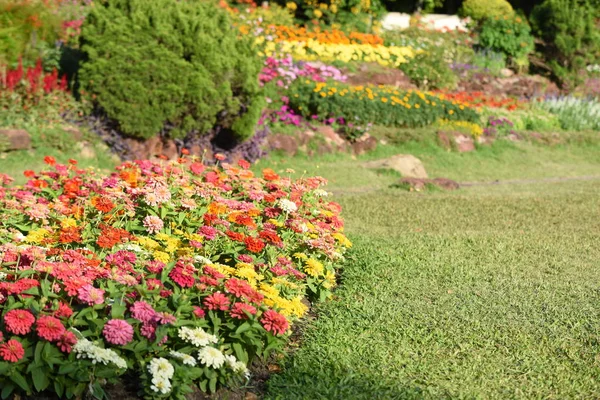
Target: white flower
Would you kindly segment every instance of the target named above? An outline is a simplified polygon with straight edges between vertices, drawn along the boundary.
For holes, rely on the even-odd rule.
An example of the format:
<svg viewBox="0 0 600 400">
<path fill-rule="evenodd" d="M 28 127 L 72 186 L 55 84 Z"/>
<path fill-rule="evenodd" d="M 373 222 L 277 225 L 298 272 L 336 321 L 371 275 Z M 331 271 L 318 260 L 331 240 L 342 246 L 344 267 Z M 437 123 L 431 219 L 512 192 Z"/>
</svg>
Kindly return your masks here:
<svg viewBox="0 0 600 400">
<path fill-rule="evenodd" d="M 212 343 L 218 343 L 218 338 L 214 335 L 210 334 L 199 327 L 193 329 L 186 327 L 181 327 L 179 330 L 179 337 L 184 340 L 192 344 L 197 347 L 202 347 Z"/>
<path fill-rule="evenodd" d="M 195 255 L 194 258 L 195 261 L 204 265 L 211 265 L 213 262 L 209 259 L 205 257 L 199 255 Z"/>
<path fill-rule="evenodd" d="M 217 369 L 223 366 L 225 362 L 225 357 L 221 351 L 215 348 L 211 347 L 203 347 L 199 352 L 199 360 L 204 364 L 209 367 Z"/>
<path fill-rule="evenodd" d="M 313 192 L 316 197 L 325 197 L 329 196 L 329 193 L 326 191 L 322 189 L 317 189 Z"/>
<path fill-rule="evenodd" d="M 77 354 L 77 358 L 90 358 L 93 364 L 100 363 L 106 365 L 109 363 L 113 363 L 119 368 L 126 369 L 127 365 L 125 360 L 112 350 L 103 348 L 97 346 L 87 339 L 81 338 L 73 347 L 73 351 Z"/>
<path fill-rule="evenodd" d="M 289 200 L 285 199 L 280 199 L 278 203 L 279 207 L 285 212 L 290 213 L 297 211 L 297 207 L 295 203 Z"/>
<path fill-rule="evenodd" d="M 0 280 L 5 280 L 8 275 L 6 273 L 2 272 L 0 272 Z"/>
<path fill-rule="evenodd" d="M 166 394 L 170 392 L 171 388 L 171 384 L 169 380 L 162 378 L 156 377 L 152 379 L 152 383 L 151 388 L 152 390 L 161 394 Z"/>
<path fill-rule="evenodd" d="M 225 358 L 226 364 L 232 369 L 234 373 L 238 374 L 242 374 L 246 376 L 247 377 L 249 376 L 249 372 L 245 363 L 236 359 L 235 356 L 231 355 L 226 355 Z"/>
<path fill-rule="evenodd" d="M 166 359 L 161 357 L 162 358 L 153 358 L 148 367 L 149 372 L 155 377 L 166 379 L 171 379 L 174 373 L 174 368 L 172 364 Z"/>
<path fill-rule="evenodd" d="M 187 354 L 180 352 L 176 351 L 172 351 L 171 350 L 170 355 L 175 358 L 181 360 L 184 365 L 195 366 L 196 366 L 196 360 L 191 356 Z"/>
</svg>

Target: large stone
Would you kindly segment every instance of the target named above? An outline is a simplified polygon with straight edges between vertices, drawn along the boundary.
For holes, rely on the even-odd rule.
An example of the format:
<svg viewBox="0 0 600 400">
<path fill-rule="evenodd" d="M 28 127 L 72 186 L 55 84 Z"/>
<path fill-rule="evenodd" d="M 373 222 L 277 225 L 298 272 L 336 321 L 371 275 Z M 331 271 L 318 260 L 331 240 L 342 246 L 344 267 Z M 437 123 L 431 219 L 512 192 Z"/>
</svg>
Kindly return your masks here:
<svg viewBox="0 0 600 400">
<path fill-rule="evenodd" d="M 83 134 L 78 127 L 74 126 L 63 126 L 62 128 L 64 132 L 71 136 L 75 141 L 79 141 L 83 139 Z"/>
<path fill-rule="evenodd" d="M 355 155 L 360 155 L 373 150 L 376 148 L 378 143 L 377 139 L 373 137 L 368 134 L 364 134 L 352 144 L 352 150 Z"/>
<path fill-rule="evenodd" d="M 398 154 L 386 159 L 372 161 L 364 163 L 363 165 L 368 168 L 387 169 L 391 169 L 400 173 L 403 177 L 420 178 L 428 178 L 427 173 L 421 161 L 412 155 L 408 154 Z"/>
<path fill-rule="evenodd" d="M 171 139 L 164 141 L 161 155 L 162 155 L 168 158 L 167 159 L 171 160 L 175 160 L 178 158 L 179 154 L 175 141 Z"/>
<path fill-rule="evenodd" d="M 77 147 L 79 151 L 79 157 L 80 157 L 84 159 L 91 159 L 96 158 L 96 152 L 92 144 L 84 141 L 82 142 L 77 143 Z"/>
<path fill-rule="evenodd" d="M 26 130 L 20 129 L 0 129 L 0 137 L 6 146 L 6 150 L 27 150 L 31 149 L 31 138 L 29 134 Z"/>
<path fill-rule="evenodd" d="M 268 147 L 273 151 L 281 151 L 290 156 L 295 155 L 298 151 L 299 146 L 297 140 L 294 136 L 290 135 L 282 134 L 276 134 L 270 135 L 267 139 Z"/>
<path fill-rule="evenodd" d="M 344 148 L 346 145 L 346 141 L 338 134 L 335 131 L 331 126 L 319 126 L 317 129 L 317 133 L 320 133 L 324 137 L 326 142 L 335 146 L 339 148 Z"/>
<path fill-rule="evenodd" d="M 474 142 L 472 137 L 466 134 L 460 132 L 450 131 L 438 131 L 438 140 L 442 146 L 448 149 L 455 149 L 459 152 L 467 152 L 474 151 L 475 147 Z"/>
<path fill-rule="evenodd" d="M 427 185 L 433 185 L 445 190 L 455 190 L 460 188 L 460 185 L 456 182 L 452 180 L 445 178 L 425 179 L 406 177 L 402 177 L 395 186 L 398 187 L 403 187 L 408 186 L 409 191 L 421 191 L 427 188 Z"/>
</svg>

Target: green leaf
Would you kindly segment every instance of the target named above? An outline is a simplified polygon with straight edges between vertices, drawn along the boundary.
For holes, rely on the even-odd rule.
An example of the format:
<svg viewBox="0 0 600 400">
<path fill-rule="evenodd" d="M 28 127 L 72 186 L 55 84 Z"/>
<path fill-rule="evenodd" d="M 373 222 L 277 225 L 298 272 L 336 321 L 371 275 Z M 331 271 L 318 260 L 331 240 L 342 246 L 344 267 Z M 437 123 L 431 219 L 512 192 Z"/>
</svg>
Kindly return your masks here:
<svg viewBox="0 0 600 400">
<path fill-rule="evenodd" d="M 120 299 L 116 299 L 114 303 L 112 304 L 111 309 L 111 317 L 114 319 L 120 319 L 124 317 L 124 314 L 126 309 L 126 305 L 122 303 Z"/>
<path fill-rule="evenodd" d="M 44 390 L 49 386 L 50 382 L 45 372 L 45 369 L 41 368 L 36 368 L 31 371 L 31 374 L 33 381 L 34 386 L 38 392 L 40 392 Z"/>
<path fill-rule="evenodd" d="M 1 393 L 1 397 L 2 399 L 6 399 L 11 395 L 14 390 L 15 386 L 11 383 L 5 383 L 4 385 L 3 383 L 3 388 Z"/>
<path fill-rule="evenodd" d="M 214 377 L 209 380 L 209 389 L 211 393 L 215 393 L 216 391 L 217 377 Z"/>
<path fill-rule="evenodd" d="M 69 374 L 76 370 L 77 368 L 75 364 L 63 364 L 65 365 L 61 365 L 58 372 L 60 375 L 64 375 Z"/>
<path fill-rule="evenodd" d="M 28 384 L 26 379 L 20 373 L 16 371 L 13 371 L 9 376 L 10 379 L 16 384 L 24 390 L 24 391 L 29 392 L 31 391 L 29 384 Z"/>
</svg>

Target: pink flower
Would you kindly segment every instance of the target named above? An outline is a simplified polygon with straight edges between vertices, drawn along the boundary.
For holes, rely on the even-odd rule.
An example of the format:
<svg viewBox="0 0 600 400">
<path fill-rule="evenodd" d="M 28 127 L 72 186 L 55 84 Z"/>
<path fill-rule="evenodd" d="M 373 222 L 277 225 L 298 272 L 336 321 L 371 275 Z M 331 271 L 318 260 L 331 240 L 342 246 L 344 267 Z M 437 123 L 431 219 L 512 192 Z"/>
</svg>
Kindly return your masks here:
<svg viewBox="0 0 600 400">
<path fill-rule="evenodd" d="M 195 276 L 196 268 L 190 263 L 185 260 L 179 259 L 176 264 L 169 274 L 169 277 L 180 286 L 185 288 L 189 288 L 193 286 L 195 282 Z"/>
<path fill-rule="evenodd" d="M 25 352 L 23 347 L 21 343 L 16 340 L 9 340 L 9 341 L 0 345 L 0 356 L 3 360 L 11 362 L 16 362 L 23 358 Z"/>
<path fill-rule="evenodd" d="M 199 233 L 204 236 L 207 240 L 214 240 L 217 234 L 217 230 L 213 227 L 209 226 L 203 226 L 199 229 Z"/>
<path fill-rule="evenodd" d="M 235 278 L 231 278 L 225 283 L 225 287 L 226 291 L 233 294 L 237 297 L 241 297 L 245 295 L 248 296 L 253 290 L 251 286 L 245 281 Z"/>
<path fill-rule="evenodd" d="M 158 217 L 153 215 L 149 215 L 144 218 L 143 223 L 144 226 L 150 234 L 154 234 L 157 233 L 163 228 L 164 224 L 162 220 Z"/>
<path fill-rule="evenodd" d="M 205 167 L 204 165 L 198 162 L 195 162 L 190 165 L 190 169 L 194 174 L 199 175 L 204 171 Z"/>
<path fill-rule="evenodd" d="M 205 316 L 205 311 L 201 308 L 197 306 L 194 306 L 193 311 L 194 316 L 195 316 L 198 318 L 204 318 Z"/>
<path fill-rule="evenodd" d="M 119 345 L 125 345 L 129 343 L 133 340 L 134 331 L 132 326 L 124 320 L 118 319 L 112 319 L 107 322 L 104 326 L 103 330 L 103 334 L 107 341 L 112 344 Z"/>
<path fill-rule="evenodd" d="M 57 309 L 54 314 L 54 316 L 59 317 L 64 317 L 68 318 L 73 314 L 73 310 L 65 303 L 60 301 Z"/>
<path fill-rule="evenodd" d="M 142 328 L 140 330 L 141 335 L 147 338 L 152 340 L 156 338 L 155 331 L 156 333 L 156 327 L 155 323 L 151 323 L 147 324 L 143 324 Z"/>
<path fill-rule="evenodd" d="M 230 302 L 225 294 L 217 292 L 209 296 L 204 299 L 204 305 L 210 310 L 220 310 L 224 311 L 228 309 Z"/>
<path fill-rule="evenodd" d="M 56 344 L 59 349 L 63 352 L 66 353 L 70 353 L 72 349 L 72 345 L 73 347 L 77 342 L 77 340 L 76 335 L 69 331 L 65 331 L 61 337 L 57 342 Z"/>
<path fill-rule="evenodd" d="M 104 302 L 104 295 L 105 291 L 101 289 L 95 288 L 91 285 L 87 284 L 77 290 L 79 300 L 91 306 L 101 304 Z"/>
<path fill-rule="evenodd" d="M 287 330 L 289 325 L 287 319 L 282 315 L 273 310 L 268 310 L 264 312 L 260 321 L 265 329 L 266 330 L 276 335 L 284 334 Z"/>
<path fill-rule="evenodd" d="M 53 342 L 59 340 L 62 336 L 66 330 L 62 323 L 58 318 L 50 316 L 43 316 L 38 319 L 36 329 L 38 336 L 48 341 Z"/>
<path fill-rule="evenodd" d="M 144 323 L 148 323 L 154 321 L 156 316 L 156 312 L 151 305 L 144 301 L 136 301 L 130 308 L 131 315 L 136 319 Z"/>
<path fill-rule="evenodd" d="M 238 303 L 233 304 L 230 314 L 232 318 L 241 319 L 247 319 L 248 317 L 246 313 L 246 312 L 253 315 L 257 312 L 256 308 L 251 305 L 243 303 Z"/>
<path fill-rule="evenodd" d="M 156 315 L 155 319 L 158 323 L 163 325 L 166 324 L 173 324 L 177 320 L 175 316 L 169 313 L 163 312 L 157 312 Z"/>
<path fill-rule="evenodd" d="M 26 310 L 20 310 L 12 310 L 7 312 L 4 317 L 4 321 L 7 331 L 19 335 L 25 335 L 31 331 L 31 327 L 35 321 L 35 318 L 32 313 Z"/>
</svg>

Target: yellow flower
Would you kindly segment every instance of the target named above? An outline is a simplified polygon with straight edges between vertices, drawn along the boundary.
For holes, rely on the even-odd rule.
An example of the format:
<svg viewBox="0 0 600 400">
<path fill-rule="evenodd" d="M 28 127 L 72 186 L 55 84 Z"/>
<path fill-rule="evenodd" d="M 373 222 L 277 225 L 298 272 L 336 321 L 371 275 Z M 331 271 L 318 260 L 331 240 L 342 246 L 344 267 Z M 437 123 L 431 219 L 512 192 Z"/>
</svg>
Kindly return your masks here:
<svg viewBox="0 0 600 400">
<path fill-rule="evenodd" d="M 455 114 L 454 113 L 454 110 L 450 110 L 447 112 L 451 115 Z"/>
<path fill-rule="evenodd" d="M 324 287 L 328 289 L 332 288 L 332 287 L 336 286 L 336 282 L 335 275 L 332 271 L 328 271 L 325 276 L 325 281 L 323 284 Z"/>
<path fill-rule="evenodd" d="M 168 263 L 170 261 L 170 257 L 169 254 L 161 251 L 154 251 L 153 255 L 154 259 L 160 261 L 164 263 Z"/>
<path fill-rule="evenodd" d="M 318 9 L 317 9 L 313 11 L 313 15 L 317 18 L 319 18 L 323 15 L 322 11 L 321 11 Z"/>
<path fill-rule="evenodd" d="M 314 259 L 311 258 L 306 261 L 305 269 L 306 273 L 314 277 L 318 276 L 323 273 L 324 269 L 324 267 L 322 263 Z"/>
<path fill-rule="evenodd" d="M 32 243 L 39 244 L 48 234 L 49 236 L 49 231 L 43 228 L 40 228 L 29 232 L 25 239 L 27 242 Z"/>
<path fill-rule="evenodd" d="M 322 10 L 326 10 L 328 9 L 328 5 L 325 3 L 321 3 L 320 2 L 319 7 Z"/>
<path fill-rule="evenodd" d="M 266 283 L 262 283 L 261 282 L 259 291 L 267 298 L 269 299 L 273 299 L 279 296 L 279 291 L 274 287 Z"/>
<path fill-rule="evenodd" d="M 294 11 L 298 8 L 297 7 L 296 3 L 292 2 L 288 2 L 287 4 L 286 2 L 286 7 L 290 10 Z"/>
<path fill-rule="evenodd" d="M 137 239 L 137 243 L 141 246 L 149 250 L 154 250 L 160 247 L 160 244 L 152 239 L 147 237 L 138 237 Z"/>
<path fill-rule="evenodd" d="M 166 241 L 170 239 L 170 236 L 164 233 L 159 233 L 155 235 L 155 238 L 162 241 Z"/>
<path fill-rule="evenodd" d="M 353 245 L 352 244 L 350 240 L 343 234 L 339 232 L 335 232 L 332 236 L 343 246 L 349 248 Z"/>
<path fill-rule="evenodd" d="M 64 218 L 60 223 L 62 228 L 66 228 L 75 227 L 77 226 L 77 222 L 75 219 L 71 218 Z"/>
<path fill-rule="evenodd" d="M 337 5 L 333 4 L 329 7 L 329 8 L 332 13 L 337 13 L 338 9 L 337 10 Z"/>
<path fill-rule="evenodd" d="M 293 257 L 299 260 L 304 260 L 308 259 L 307 255 L 306 254 L 297 252 L 293 254 Z"/>
</svg>

